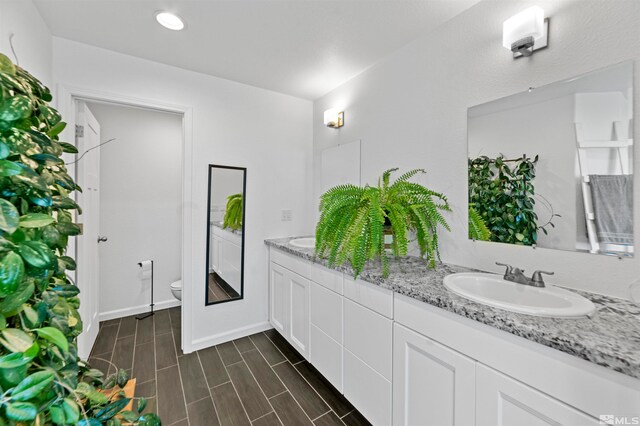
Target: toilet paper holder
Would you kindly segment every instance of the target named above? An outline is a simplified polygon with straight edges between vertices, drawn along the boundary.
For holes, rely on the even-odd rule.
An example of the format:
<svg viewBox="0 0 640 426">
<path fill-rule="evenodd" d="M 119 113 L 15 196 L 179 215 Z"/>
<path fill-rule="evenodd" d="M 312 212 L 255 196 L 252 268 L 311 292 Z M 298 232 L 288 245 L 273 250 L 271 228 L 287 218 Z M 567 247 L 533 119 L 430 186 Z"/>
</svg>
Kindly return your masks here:
<svg viewBox="0 0 640 426">
<path fill-rule="evenodd" d="M 135 317 L 138 321 L 154 315 L 154 284 L 153 280 L 154 260 L 148 260 L 146 261 L 138 262 L 138 266 L 142 268 L 150 264 L 151 280 L 151 295 L 150 308 L 150 312 L 145 313 L 139 315 Z"/>
</svg>

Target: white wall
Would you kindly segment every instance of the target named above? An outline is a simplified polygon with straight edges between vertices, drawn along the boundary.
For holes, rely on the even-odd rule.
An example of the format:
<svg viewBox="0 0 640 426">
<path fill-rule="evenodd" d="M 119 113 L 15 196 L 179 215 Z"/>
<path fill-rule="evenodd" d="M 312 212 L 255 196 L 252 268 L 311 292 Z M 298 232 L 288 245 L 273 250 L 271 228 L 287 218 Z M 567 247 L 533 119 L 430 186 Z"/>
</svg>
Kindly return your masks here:
<svg viewBox="0 0 640 426">
<path fill-rule="evenodd" d="M 192 122 L 187 122 L 185 129 L 187 137 L 192 126 L 192 158 L 187 159 L 184 172 L 189 184 L 185 191 L 189 216 L 183 220 L 192 225 L 183 230 L 186 239 L 193 243 L 184 249 L 187 254 L 183 279 L 183 344 L 186 351 L 211 345 L 238 335 L 267 327 L 267 296 L 268 292 L 267 251 L 263 241 L 267 237 L 296 235 L 311 227 L 310 212 L 312 129 L 311 124 L 312 102 L 193 72 L 188 71 L 54 37 L 54 80 L 62 86 L 73 86 L 131 98 L 150 99 L 162 103 L 192 107 Z M 228 164 L 247 167 L 245 274 L 244 300 L 205 307 L 207 188 L 208 166 L 210 164 Z M 280 210 L 284 208 L 293 209 L 293 221 L 280 222 Z"/>
<path fill-rule="evenodd" d="M 552 282 L 616 296 L 627 297 L 627 286 L 640 275 L 640 257 L 621 261 L 611 257 L 481 242 L 473 243 L 467 239 L 467 108 L 525 90 L 531 86 L 537 87 L 625 60 L 640 58 L 640 2 L 635 0 L 599 1 L 483 1 L 450 21 L 432 33 L 413 42 L 335 90 L 314 102 L 314 195 L 319 196 L 319 155 L 324 148 L 358 139 L 362 141 L 362 181 L 372 183 L 384 169 L 396 166 L 404 170 L 415 167 L 425 167 L 429 173 L 421 182 L 448 195 L 454 210 L 448 217 L 453 228 L 451 233 L 442 232 L 441 244 L 443 259 L 448 262 L 497 271 L 494 261 L 508 262 L 532 271 L 537 268 L 557 271 Z M 503 21 L 533 4 L 541 5 L 551 18 L 549 47 L 536 53 L 532 57 L 514 60 L 501 43 Z M 339 130 L 327 128 L 322 124 L 323 111 L 333 106 L 344 106 L 345 126 Z M 640 67 L 635 66 L 635 116 L 638 123 Z M 635 196 L 635 221 L 640 224 L 640 197 Z M 636 226 L 636 241 L 640 235 L 640 226 Z M 635 138 L 640 133 L 636 125 Z"/>
<path fill-rule="evenodd" d="M 19 61 L 19 65 L 28 71 L 52 89 L 52 37 L 49 29 L 31 0 L 0 0 L 0 52 L 6 55 L 15 63 L 15 59 L 10 47 L 9 38 L 10 34 L 14 33 L 13 44 Z"/>
<path fill-rule="evenodd" d="M 99 245 L 100 272 L 99 307 L 101 318 L 112 318 L 140 312 L 140 307 L 146 311 L 150 300 L 150 280 L 141 278 L 141 270 L 136 263 L 146 260 L 154 260 L 154 302 L 160 307 L 177 302 L 170 292 L 169 284 L 181 277 L 182 219 L 182 119 L 180 115 L 115 105 L 88 103 L 89 108 L 101 125 L 101 141 L 114 140 L 100 147 L 100 235 L 107 236 L 108 241 Z"/>
</svg>

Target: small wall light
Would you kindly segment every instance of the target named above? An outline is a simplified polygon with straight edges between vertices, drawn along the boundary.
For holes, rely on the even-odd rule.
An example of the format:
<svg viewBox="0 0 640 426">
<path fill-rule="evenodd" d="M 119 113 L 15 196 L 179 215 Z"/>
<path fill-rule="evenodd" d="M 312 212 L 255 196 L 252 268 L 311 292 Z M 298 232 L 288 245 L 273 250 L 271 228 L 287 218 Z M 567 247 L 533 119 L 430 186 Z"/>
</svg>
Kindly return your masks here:
<svg viewBox="0 0 640 426">
<path fill-rule="evenodd" d="M 530 56 L 533 52 L 548 46 L 548 18 L 545 19 L 543 9 L 537 6 L 533 6 L 511 17 L 503 23 L 503 46 L 513 52 L 513 57 L 517 58 L 525 56 Z"/>
<path fill-rule="evenodd" d="M 344 124 L 344 111 L 338 111 L 338 109 L 333 108 L 325 111 L 324 114 L 324 123 L 327 127 L 336 128 L 341 128 Z"/>
</svg>

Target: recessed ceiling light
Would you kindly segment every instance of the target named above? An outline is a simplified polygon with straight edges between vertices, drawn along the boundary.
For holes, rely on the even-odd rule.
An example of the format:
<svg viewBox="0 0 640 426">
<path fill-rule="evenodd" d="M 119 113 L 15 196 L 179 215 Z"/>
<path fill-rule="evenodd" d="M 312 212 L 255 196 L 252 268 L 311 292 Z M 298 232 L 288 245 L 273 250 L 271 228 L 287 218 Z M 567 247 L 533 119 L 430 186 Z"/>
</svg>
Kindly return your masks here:
<svg viewBox="0 0 640 426">
<path fill-rule="evenodd" d="M 172 13 L 164 11 L 156 12 L 156 18 L 157 22 L 166 28 L 171 30 L 178 31 L 184 29 L 185 25 L 182 19 L 178 16 Z"/>
</svg>

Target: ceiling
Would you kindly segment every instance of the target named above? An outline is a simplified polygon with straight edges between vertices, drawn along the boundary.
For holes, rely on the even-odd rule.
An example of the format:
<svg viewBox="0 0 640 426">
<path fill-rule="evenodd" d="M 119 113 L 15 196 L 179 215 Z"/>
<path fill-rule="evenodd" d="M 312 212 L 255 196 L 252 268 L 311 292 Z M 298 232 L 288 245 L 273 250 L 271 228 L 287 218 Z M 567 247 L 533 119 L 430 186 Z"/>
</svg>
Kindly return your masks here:
<svg viewBox="0 0 640 426">
<path fill-rule="evenodd" d="M 303 98 L 316 99 L 361 72 L 385 56 L 423 34 L 429 32 L 480 0 L 430 0 L 412 1 L 390 0 L 225 0 L 34 0 L 54 35 L 123 53 Z M 176 32 L 165 29 L 155 22 L 154 13 L 159 10 L 171 11 L 182 17 L 187 25 L 185 30 Z"/>
</svg>

